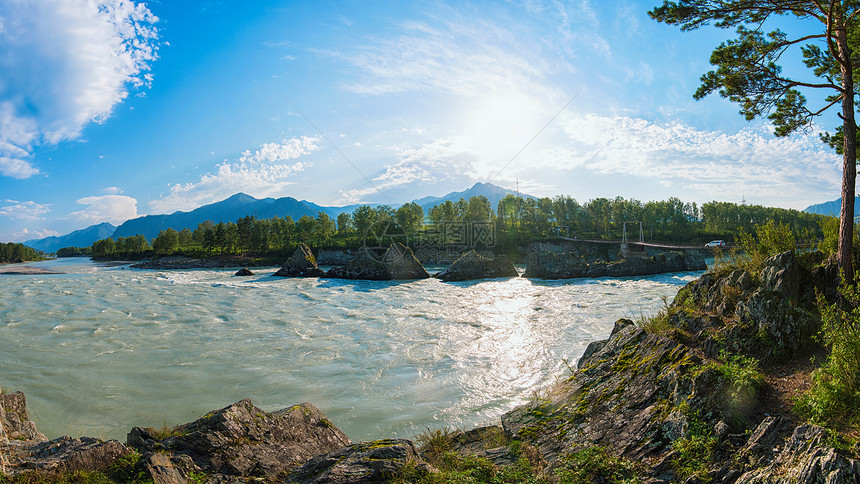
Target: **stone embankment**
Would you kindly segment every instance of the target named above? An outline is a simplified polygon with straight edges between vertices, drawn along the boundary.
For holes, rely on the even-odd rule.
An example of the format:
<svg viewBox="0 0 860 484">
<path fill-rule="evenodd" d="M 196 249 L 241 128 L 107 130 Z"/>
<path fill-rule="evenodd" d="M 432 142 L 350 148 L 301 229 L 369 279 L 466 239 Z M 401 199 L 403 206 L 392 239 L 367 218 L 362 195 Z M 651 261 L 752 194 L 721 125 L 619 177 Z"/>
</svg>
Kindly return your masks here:
<svg viewBox="0 0 860 484">
<path fill-rule="evenodd" d="M 834 445 L 837 440 L 830 431 L 801 421 L 761 396 L 773 390 L 766 381 L 751 384 L 732 377 L 725 369 L 729 355 L 758 359 L 766 372 L 775 365 L 807 358 L 820 323 L 809 305 L 816 294 L 835 295 L 837 266 L 807 254 L 802 262 L 791 252 L 769 258 L 761 269 L 751 273 L 741 269 L 712 272 L 688 284 L 657 317 L 639 324 L 619 319 L 608 339 L 591 343 L 571 374 L 522 406 L 504 414 L 496 424 L 466 432 L 440 433 L 420 446 L 410 440 L 392 439 L 354 443 L 310 403 L 269 413 L 244 400 L 172 429 L 132 428 L 125 444 L 88 438 L 46 440 L 28 418 L 23 393 L 0 395 L 0 463 L 6 476 L 34 470 L 102 470 L 118 457 L 136 451 L 156 484 L 259 482 L 341 483 L 431 479 L 440 470 L 432 464 L 469 458 L 486 477 L 527 463 L 539 482 L 552 482 L 583 469 L 582 455 L 602 455 L 603 468 L 589 467 L 594 482 L 606 482 L 621 469 L 633 474 L 630 482 L 665 483 L 855 483 L 860 481 L 860 461 Z M 440 452 L 457 456 L 437 460 Z"/>
</svg>

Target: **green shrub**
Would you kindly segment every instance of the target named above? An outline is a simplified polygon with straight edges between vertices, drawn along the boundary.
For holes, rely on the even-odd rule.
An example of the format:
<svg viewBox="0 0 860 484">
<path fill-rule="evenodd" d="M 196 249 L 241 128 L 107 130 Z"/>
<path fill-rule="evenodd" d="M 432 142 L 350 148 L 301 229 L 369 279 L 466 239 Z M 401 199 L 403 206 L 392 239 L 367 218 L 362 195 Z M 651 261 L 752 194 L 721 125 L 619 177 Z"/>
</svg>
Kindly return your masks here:
<svg viewBox="0 0 860 484">
<path fill-rule="evenodd" d="M 564 466 L 556 472 L 560 484 L 567 484 L 592 483 L 596 482 L 617 484 L 632 484 L 642 482 L 637 476 L 637 472 L 633 463 L 627 460 L 619 458 L 611 454 L 602 447 L 598 446 L 590 446 L 569 454 L 563 457 Z"/>
<path fill-rule="evenodd" d="M 684 437 L 673 442 L 672 447 L 677 453 L 673 461 L 677 475 L 683 479 L 694 477 L 701 482 L 708 482 L 708 470 L 714 460 L 718 439 L 714 436 L 711 428 L 696 416 L 692 415 L 687 433 Z"/>
<path fill-rule="evenodd" d="M 796 249 L 798 238 L 809 238 L 811 234 L 808 230 L 798 234 L 794 232 L 790 226 L 772 220 L 764 224 L 754 225 L 754 233 L 748 233 L 741 228 L 734 239 L 735 243 L 733 248 L 729 252 L 719 251 L 715 253 L 715 262 L 712 271 L 718 274 L 736 269 L 742 269 L 754 274 L 758 273 L 762 267 L 765 260 L 774 255 L 787 251 Z"/>
<path fill-rule="evenodd" d="M 818 245 L 818 250 L 827 255 L 836 254 L 838 249 L 839 218 L 830 216 L 832 217 L 824 217 L 819 223 L 820 226 L 824 236 Z"/>
<path fill-rule="evenodd" d="M 142 461 L 140 453 L 132 453 L 121 456 L 114 461 L 111 466 L 103 471 L 47 472 L 49 471 L 31 471 L 18 474 L 13 477 L 0 475 L 0 484 L 152 484 L 152 480 Z"/>
<path fill-rule="evenodd" d="M 186 434 L 185 426 L 181 424 L 173 426 L 170 426 L 165 423 L 159 428 L 155 428 L 151 427 L 146 429 L 154 438 L 155 440 L 160 441 L 172 437 L 178 437 Z"/>
<path fill-rule="evenodd" d="M 113 481 L 124 484 L 141 484 L 152 483 L 152 479 L 144 464 L 141 454 L 135 452 L 118 457 L 107 470 L 107 474 Z"/>
<path fill-rule="evenodd" d="M 795 410 L 815 423 L 835 427 L 858 427 L 860 423 L 860 366 L 860 291 L 858 291 L 858 278 L 852 285 L 843 280 L 839 290 L 842 297 L 840 302 L 830 304 L 819 294 L 818 305 L 822 319 L 822 328 L 818 338 L 830 351 L 825 362 L 812 376 L 812 387 L 795 402 Z"/>
<path fill-rule="evenodd" d="M 759 362 L 755 358 L 738 355 L 730 355 L 725 351 L 720 355 L 725 362 L 714 366 L 731 384 L 729 405 L 737 414 L 744 414 L 753 407 L 757 400 L 758 394 L 764 384 L 765 380 L 763 373 L 759 370 Z"/>
<path fill-rule="evenodd" d="M 453 446 L 452 436 L 453 432 L 446 427 L 441 429 L 429 430 L 420 434 L 416 439 L 420 446 L 425 459 L 431 464 L 436 465 L 443 457 L 447 453 L 452 450 Z"/>
</svg>

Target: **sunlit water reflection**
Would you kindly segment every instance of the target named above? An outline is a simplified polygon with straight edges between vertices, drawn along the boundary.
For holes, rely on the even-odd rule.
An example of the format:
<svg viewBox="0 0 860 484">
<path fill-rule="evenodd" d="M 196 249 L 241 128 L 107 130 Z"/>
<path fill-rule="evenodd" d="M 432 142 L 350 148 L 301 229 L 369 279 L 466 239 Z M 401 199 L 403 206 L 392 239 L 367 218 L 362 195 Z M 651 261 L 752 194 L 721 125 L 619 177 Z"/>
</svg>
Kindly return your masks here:
<svg viewBox="0 0 860 484">
<path fill-rule="evenodd" d="M 57 276 L 0 276 L 0 388 L 26 391 L 32 415 L 47 436 L 85 435 L 123 439 L 131 426 L 157 426 L 193 420 L 208 411 L 247 397 L 269 411 L 305 401 L 314 403 L 354 440 L 414 435 L 428 428 L 485 424 L 528 398 L 536 390 L 566 372 L 565 359 L 573 365 L 590 341 L 607 337 L 616 318 L 650 315 L 698 273 L 681 273 L 629 279 L 608 278 L 553 281 L 518 279 L 446 283 L 436 280 L 385 282 L 270 278 L 275 268 L 256 271 L 263 276 L 234 277 L 232 270 L 142 271 L 119 267 L 105 268 L 81 258 L 33 264 L 69 273 Z"/>
</svg>

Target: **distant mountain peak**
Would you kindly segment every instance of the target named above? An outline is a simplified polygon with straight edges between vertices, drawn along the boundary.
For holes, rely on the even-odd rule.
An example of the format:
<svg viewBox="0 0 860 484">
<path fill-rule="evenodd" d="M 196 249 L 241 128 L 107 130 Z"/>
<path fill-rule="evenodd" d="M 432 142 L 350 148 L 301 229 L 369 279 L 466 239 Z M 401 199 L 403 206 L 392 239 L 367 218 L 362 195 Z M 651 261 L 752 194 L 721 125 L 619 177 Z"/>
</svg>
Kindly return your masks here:
<svg viewBox="0 0 860 484">
<path fill-rule="evenodd" d="M 248 195 L 242 192 L 239 192 L 222 201 L 224 201 L 248 203 L 253 202 L 258 200 L 255 197 Z"/>
</svg>

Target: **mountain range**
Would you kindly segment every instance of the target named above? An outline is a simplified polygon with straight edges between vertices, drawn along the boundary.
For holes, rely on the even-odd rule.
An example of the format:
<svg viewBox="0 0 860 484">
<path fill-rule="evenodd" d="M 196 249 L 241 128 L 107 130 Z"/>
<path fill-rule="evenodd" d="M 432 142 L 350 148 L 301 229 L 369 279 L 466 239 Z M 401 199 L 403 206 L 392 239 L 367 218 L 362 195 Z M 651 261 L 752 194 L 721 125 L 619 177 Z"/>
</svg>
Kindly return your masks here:
<svg viewBox="0 0 860 484">
<path fill-rule="evenodd" d="M 295 221 L 305 215 L 316 217 L 321 211 L 333 218 L 344 212 L 351 212 L 359 205 L 352 205 L 340 207 L 321 206 L 311 202 L 290 197 L 258 199 L 243 193 L 237 193 L 227 199 L 200 207 L 188 212 L 178 211 L 171 214 L 155 215 L 148 215 L 128 220 L 117 227 L 107 223 L 98 224 L 65 235 L 25 241 L 23 244 L 49 253 L 64 247 L 87 247 L 97 240 L 111 237 L 115 239 L 140 234 L 151 240 L 163 230 L 170 228 L 181 230 L 185 228 L 195 229 L 199 223 L 209 220 L 213 223 L 235 221 L 240 218 L 250 215 L 260 219 L 289 216 Z M 500 200 L 509 194 L 518 193 L 489 183 L 479 183 L 466 190 L 458 192 L 452 192 L 440 197 L 424 197 L 413 201 L 418 204 L 427 212 L 433 206 L 448 200 L 455 202 L 462 198 L 468 199 L 473 196 L 485 196 L 490 201 L 491 207 L 495 208 Z M 528 194 L 522 197 L 534 198 Z"/>
<path fill-rule="evenodd" d="M 841 210 L 841 198 L 835 200 L 818 204 L 811 205 L 803 210 L 806 212 L 839 217 Z M 860 222 L 860 214 L 857 213 L 857 208 L 860 207 L 860 197 L 855 197 L 855 215 L 854 219 L 855 223 Z"/>
<path fill-rule="evenodd" d="M 25 241 L 24 244 L 35 249 L 48 253 L 55 252 L 60 248 L 65 247 L 87 247 L 97 240 L 109 237 L 114 233 L 117 227 L 109 223 L 100 223 L 102 224 L 93 225 L 83 229 L 77 230 L 62 236 L 53 236 L 40 239 L 36 239 Z"/>
</svg>

